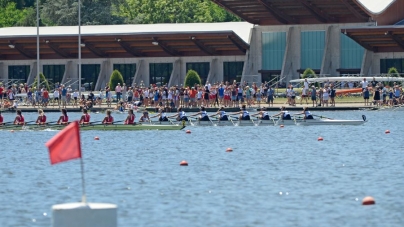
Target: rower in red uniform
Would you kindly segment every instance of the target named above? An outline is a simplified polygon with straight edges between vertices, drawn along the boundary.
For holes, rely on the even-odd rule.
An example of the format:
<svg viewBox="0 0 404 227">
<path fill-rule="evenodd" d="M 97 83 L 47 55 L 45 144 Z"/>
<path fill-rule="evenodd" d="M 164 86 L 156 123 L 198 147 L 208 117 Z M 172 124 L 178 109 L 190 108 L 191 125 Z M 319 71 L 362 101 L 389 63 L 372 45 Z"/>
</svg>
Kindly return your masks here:
<svg viewBox="0 0 404 227">
<path fill-rule="evenodd" d="M 17 115 L 14 121 L 14 124 L 19 125 L 24 125 L 25 123 L 24 117 L 21 112 L 21 110 L 17 110 Z"/>
<path fill-rule="evenodd" d="M 0 126 L 4 125 L 3 124 L 3 117 L 0 111 Z"/>
<path fill-rule="evenodd" d="M 37 124 L 41 125 L 46 124 L 46 115 L 45 117 L 44 113 L 42 109 L 39 109 L 38 112 L 39 115 L 36 121 L 36 125 Z"/>
<path fill-rule="evenodd" d="M 82 124 L 89 124 L 90 122 L 90 116 L 87 112 L 87 109 L 83 109 L 83 114 L 81 118 L 79 123 Z"/>
<path fill-rule="evenodd" d="M 65 109 L 61 109 L 62 114 L 59 119 L 58 118 L 57 124 L 60 124 L 65 125 L 69 123 L 68 120 L 67 110 Z"/>
<path fill-rule="evenodd" d="M 111 110 L 107 110 L 106 114 L 108 115 L 103 119 L 102 123 L 105 124 L 112 124 L 113 122 L 113 118 L 111 114 Z"/>
<path fill-rule="evenodd" d="M 136 116 L 134 115 L 136 114 L 134 114 L 132 109 L 129 109 L 128 111 L 128 115 L 124 123 L 125 124 L 134 124 Z"/>
</svg>

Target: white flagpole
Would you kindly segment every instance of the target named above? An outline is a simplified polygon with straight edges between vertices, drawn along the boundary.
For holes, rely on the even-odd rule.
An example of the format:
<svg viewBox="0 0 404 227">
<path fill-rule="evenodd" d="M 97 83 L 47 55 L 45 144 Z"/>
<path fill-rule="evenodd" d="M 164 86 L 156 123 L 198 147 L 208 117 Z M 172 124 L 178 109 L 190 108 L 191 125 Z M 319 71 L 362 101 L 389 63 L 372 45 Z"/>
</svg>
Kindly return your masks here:
<svg viewBox="0 0 404 227">
<path fill-rule="evenodd" d="M 81 39 L 81 2 L 82 1 L 78 0 L 78 26 L 79 30 L 78 39 L 78 71 L 79 79 L 79 97 L 81 97 L 81 63 L 81 44 L 82 46 Z"/>
<path fill-rule="evenodd" d="M 78 59 L 79 87 L 79 97 L 81 97 L 81 2 L 82 1 L 78 0 L 78 26 L 79 30 L 78 37 Z M 82 183 L 82 203 L 87 203 L 86 196 L 85 184 L 84 171 L 84 166 L 83 157 L 81 157 L 80 160 L 81 169 Z"/>
<path fill-rule="evenodd" d="M 40 90 L 40 58 L 39 37 L 39 0 L 37 0 L 37 89 Z"/>
</svg>

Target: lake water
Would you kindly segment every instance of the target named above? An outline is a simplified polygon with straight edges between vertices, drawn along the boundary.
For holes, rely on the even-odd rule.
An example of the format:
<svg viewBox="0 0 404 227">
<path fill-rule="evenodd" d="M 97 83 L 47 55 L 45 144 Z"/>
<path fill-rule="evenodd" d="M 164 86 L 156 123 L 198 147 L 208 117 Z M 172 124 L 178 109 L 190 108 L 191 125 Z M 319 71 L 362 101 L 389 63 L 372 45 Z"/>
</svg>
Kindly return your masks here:
<svg viewBox="0 0 404 227">
<path fill-rule="evenodd" d="M 404 197 L 403 111 L 356 111 L 352 112 L 319 112 L 315 114 L 342 119 L 359 119 L 365 113 L 369 122 L 362 126 L 303 126 L 267 127 L 188 127 L 193 133 L 187 134 L 183 131 L 86 131 L 81 134 L 85 169 L 87 195 L 90 202 L 114 203 L 118 205 L 118 221 L 120 227 L 147 226 L 190 226 L 194 227 L 223 226 L 404 226 L 403 208 Z M 58 131 L 16 132 L 0 131 L 0 143 L 2 147 L 0 155 L 0 226 L 51 226 L 51 205 L 79 201 L 81 196 L 80 162 L 76 160 L 51 166 L 45 144 Z M 361 199 L 369 195 L 376 199 L 376 206 L 361 206 Z M 35 119 L 35 113 L 25 113 L 26 120 Z M 92 114 L 92 120 L 100 120 L 104 114 Z M 184 167 L 178 165 L 181 160 L 187 160 L 190 166 Z M 56 119 L 59 113 L 49 113 L 47 119 Z M 13 119 L 14 114 L 4 114 L 6 121 Z M 78 118 L 80 113 L 71 113 L 70 118 Z M 116 120 L 124 119 L 123 115 L 115 115 Z M 234 152 L 225 152 L 227 147 L 233 148 Z M 320 135 L 325 141 L 316 141 Z M 100 141 L 92 140 L 99 135 Z M 391 134 L 384 133 L 387 128 Z"/>
</svg>

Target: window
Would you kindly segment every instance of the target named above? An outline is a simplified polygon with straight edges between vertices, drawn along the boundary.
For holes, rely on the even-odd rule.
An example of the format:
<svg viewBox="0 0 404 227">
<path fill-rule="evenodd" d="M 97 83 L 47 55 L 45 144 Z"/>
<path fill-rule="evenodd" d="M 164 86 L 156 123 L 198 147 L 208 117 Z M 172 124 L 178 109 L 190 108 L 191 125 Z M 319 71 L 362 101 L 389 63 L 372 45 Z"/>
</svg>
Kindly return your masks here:
<svg viewBox="0 0 404 227">
<path fill-rule="evenodd" d="M 237 80 L 237 82 L 239 82 L 241 81 L 241 77 L 243 70 L 244 62 L 240 61 L 241 62 L 223 62 L 223 81 L 225 82 L 229 82 L 230 84 L 234 81 L 232 80 Z"/>
<path fill-rule="evenodd" d="M 186 63 L 186 72 L 190 71 L 188 70 L 193 70 L 197 72 L 199 75 L 201 79 L 201 83 L 204 84 L 205 84 L 209 74 L 210 68 L 210 63 L 208 62 L 203 62 L 199 63 L 200 62 L 196 63 Z"/>
<path fill-rule="evenodd" d="M 149 64 L 150 78 L 150 84 L 155 84 L 158 86 L 162 86 L 168 84 L 171 74 L 173 70 L 173 64 L 171 63 L 151 63 Z"/>
<path fill-rule="evenodd" d="M 132 86 L 132 82 L 136 72 L 136 64 L 114 64 L 113 66 L 113 70 L 117 70 L 122 74 L 124 81 L 124 83 L 128 86 Z"/>
<path fill-rule="evenodd" d="M 399 73 L 404 73 L 404 59 L 380 59 L 380 73 L 388 73 L 388 71 L 391 67 L 395 67 Z"/>
<path fill-rule="evenodd" d="M 83 87 L 87 90 L 93 90 L 96 84 L 100 71 L 100 65 L 98 64 L 87 64 L 81 66 L 81 75 L 82 79 L 81 83 Z"/>
<path fill-rule="evenodd" d="M 13 80 L 13 83 L 26 83 L 29 75 L 30 73 L 30 66 L 28 65 L 20 65 L 18 66 L 8 66 L 8 78 L 9 80 Z"/>
<path fill-rule="evenodd" d="M 65 65 L 44 65 L 43 68 L 43 73 L 45 77 L 50 85 L 57 83 L 61 84 L 65 70 Z M 51 87 L 53 87 L 52 85 Z"/>
</svg>

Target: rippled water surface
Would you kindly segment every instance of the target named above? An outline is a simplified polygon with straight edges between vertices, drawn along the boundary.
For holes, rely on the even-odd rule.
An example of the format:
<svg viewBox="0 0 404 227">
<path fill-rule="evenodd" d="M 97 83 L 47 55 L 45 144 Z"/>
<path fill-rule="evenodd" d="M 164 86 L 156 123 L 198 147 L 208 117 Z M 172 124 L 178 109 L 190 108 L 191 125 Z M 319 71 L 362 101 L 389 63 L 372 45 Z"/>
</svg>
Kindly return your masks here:
<svg viewBox="0 0 404 227">
<path fill-rule="evenodd" d="M 188 127 L 193 133 L 187 134 L 183 131 L 118 131 L 114 132 L 86 131 L 81 134 L 82 140 L 88 201 L 118 204 L 118 221 L 120 227 L 145 226 L 244 226 L 403 226 L 404 165 L 403 142 L 403 112 L 398 111 L 372 112 L 351 112 L 326 112 L 317 114 L 340 119 L 361 119 L 361 114 L 366 114 L 369 122 L 362 126 L 319 126 L 305 127 L 301 126 L 269 127 Z M 76 160 L 51 166 L 45 144 L 57 131 L 35 131 L 15 132 L 1 131 L 0 143 L 2 147 L 0 155 L 0 226 L 51 226 L 51 205 L 79 201 L 81 196 L 80 162 Z M 376 206 L 361 206 L 361 199 L 368 195 L 376 198 Z M 188 167 L 178 166 L 181 159 L 190 162 Z M 34 120 L 35 114 L 25 113 L 26 120 Z M 93 120 L 102 119 L 102 114 L 92 114 Z M 48 118 L 57 118 L 58 113 L 49 113 Z M 79 113 L 71 113 L 69 118 L 79 118 Z M 114 116 L 118 120 L 125 118 L 124 114 Z M 13 114 L 4 114 L 6 120 L 12 118 Z M 234 152 L 225 152 L 227 147 L 232 147 Z M 324 138 L 323 142 L 316 141 L 319 136 Z M 92 140 L 99 135 L 100 141 Z M 391 134 L 384 133 L 387 128 Z"/>
</svg>

